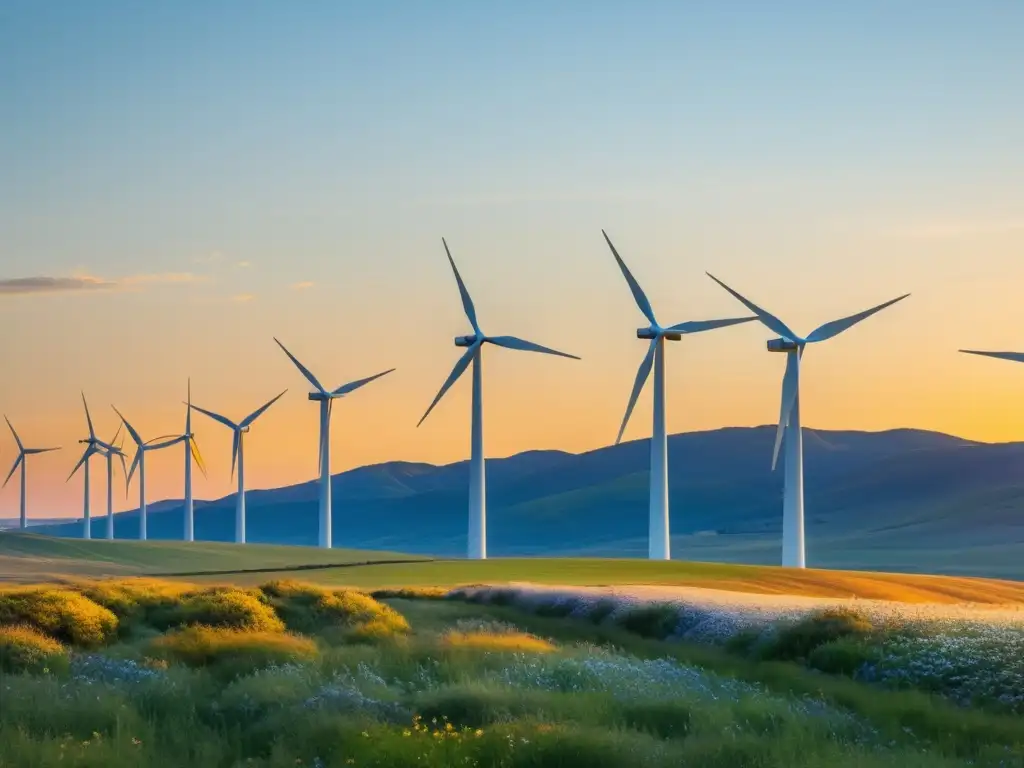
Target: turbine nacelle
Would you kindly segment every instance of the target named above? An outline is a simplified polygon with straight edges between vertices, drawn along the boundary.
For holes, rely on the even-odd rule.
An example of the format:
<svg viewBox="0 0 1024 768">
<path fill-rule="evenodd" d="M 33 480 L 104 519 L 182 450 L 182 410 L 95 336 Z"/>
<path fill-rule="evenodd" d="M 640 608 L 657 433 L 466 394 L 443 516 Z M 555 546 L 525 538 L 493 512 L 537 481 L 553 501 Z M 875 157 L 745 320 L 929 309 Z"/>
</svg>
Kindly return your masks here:
<svg viewBox="0 0 1024 768">
<path fill-rule="evenodd" d="M 459 336 L 455 337 L 454 342 L 455 346 L 460 347 L 470 347 L 478 341 L 478 337 L 475 335 L 467 335 L 463 336 Z"/>
<path fill-rule="evenodd" d="M 787 353 L 799 350 L 800 345 L 796 342 L 786 339 L 778 338 L 769 340 L 765 343 L 769 352 L 783 353 Z"/>
<path fill-rule="evenodd" d="M 647 340 L 653 340 L 659 338 L 663 338 L 672 341 L 679 341 L 683 337 L 681 332 L 656 328 L 652 327 L 647 328 L 641 328 L 637 329 L 637 338 Z"/>
</svg>

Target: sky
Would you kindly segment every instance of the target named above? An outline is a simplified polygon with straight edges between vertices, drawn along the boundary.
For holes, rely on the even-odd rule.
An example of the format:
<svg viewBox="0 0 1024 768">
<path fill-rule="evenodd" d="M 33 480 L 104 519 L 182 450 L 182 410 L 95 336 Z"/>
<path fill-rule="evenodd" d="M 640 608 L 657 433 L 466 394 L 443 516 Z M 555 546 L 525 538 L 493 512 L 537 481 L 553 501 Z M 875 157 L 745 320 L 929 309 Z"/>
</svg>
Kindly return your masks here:
<svg viewBox="0 0 1024 768">
<path fill-rule="evenodd" d="M 645 347 L 634 333 L 644 322 L 600 234 L 606 229 L 665 324 L 747 314 L 742 306 L 703 274 L 709 271 L 801 332 L 910 291 L 910 298 L 806 353 L 801 413 L 806 427 L 830 429 L 924 428 L 987 441 L 1024 440 L 1024 365 L 957 354 L 958 347 L 1024 351 L 1024 5 L 1016 0 L 930 3 L 692 2 L 345 3 L 57 1 L 8 0 L 0 6 L 0 404 L 27 446 L 62 445 L 62 451 L 29 458 L 29 515 L 80 516 L 82 479 L 66 480 L 87 434 L 80 393 L 85 392 L 102 439 L 119 427 L 113 403 L 147 439 L 182 430 L 187 381 L 197 405 L 239 419 L 285 388 L 289 392 L 256 422 L 246 442 L 246 484 L 259 489 L 304 481 L 316 474 L 317 410 L 305 382 L 272 340 L 276 336 L 330 387 L 392 367 L 398 370 L 336 404 L 333 421 L 333 470 L 396 459 L 448 463 L 469 457 L 469 379 L 461 380 L 419 429 L 417 423 L 459 355 L 452 338 L 469 330 L 440 238 L 446 237 L 488 334 L 513 334 L 581 356 L 581 361 L 489 348 L 485 355 L 485 447 L 490 457 L 545 447 L 584 452 L 613 442 Z M 683 339 L 667 350 L 669 432 L 775 423 L 784 360 L 765 351 L 768 329 L 752 323 Z M 229 430 L 197 414 L 193 425 L 210 474 L 196 477 L 195 495 L 213 499 L 231 492 Z M 182 454 L 171 448 L 147 459 L 148 500 L 182 496 Z M 632 417 L 625 439 L 647 438 L 651 430 L 649 389 Z M 17 477 L 0 492 L 0 517 L 18 514 Z M 13 437 L 0 435 L 2 473 L 16 456 Z M 93 510 L 103 510 L 102 479 L 93 481 Z M 138 505 L 135 483 L 128 501 L 119 487 L 117 509 Z"/>
</svg>

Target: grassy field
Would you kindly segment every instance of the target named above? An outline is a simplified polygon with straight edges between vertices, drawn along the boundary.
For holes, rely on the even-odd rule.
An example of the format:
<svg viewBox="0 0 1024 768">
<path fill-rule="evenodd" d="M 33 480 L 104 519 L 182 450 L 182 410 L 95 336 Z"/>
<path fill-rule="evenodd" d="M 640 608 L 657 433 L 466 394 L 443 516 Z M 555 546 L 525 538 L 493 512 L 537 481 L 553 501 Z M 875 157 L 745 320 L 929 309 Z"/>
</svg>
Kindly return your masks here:
<svg viewBox="0 0 1024 768">
<path fill-rule="evenodd" d="M 831 597 L 851 597 L 918 602 L 1024 603 L 1024 583 L 978 578 L 819 570 L 676 561 L 656 562 L 638 559 L 554 558 L 491 559 L 486 561 L 438 560 L 388 552 L 261 545 L 241 545 L 201 542 L 143 542 L 64 539 L 0 532 L 0 582 L 29 583 L 60 581 L 84 577 L 165 576 L 178 573 L 185 579 L 242 584 L 260 583 L 276 576 L 284 578 L 301 570 L 302 579 L 328 585 L 367 589 L 420 585 L 453 587 L 466 584 L 524 582 L 573 585 L 645 584 L 693 586 L 768 594 L 789 594 Z"/>
<path fill-rule="evenodd" d="M 0 531 L 0 582 L 34 583 L 80 577 L 124 576 L 203 573 L 207 572 L 228 573 L 259 569 L 291 569 L 366 562 L 426 559 L 397 553 L 339 549 L 323 550 L 316 548 L 253 544 L 241 545 L 205 542 L 79 540 Z"/>
<path fill-rule="evenodd" d="M 1024 765 L 1024 723 L 1020 717 L 982 709 L 964 709 L 925 693 L 877 688 L 847 678 L 811 672 L 796 663 L 747 659 L 723 649 L 646 639 L 624 626 L 527 615 L 513 608 L 437 599 L 374 599 L 361 593 L 280 581 L 244 588 L 191 585 L 178 581 L 134 579 L 37 588 L 19 586 L 0 591 L 0 767 L 65 765 L 114 768 L 193 765 L 206 767 L 363 766 L 625 767 L 699 765 L 714 768 L 896 768 Z"/>
</svg>

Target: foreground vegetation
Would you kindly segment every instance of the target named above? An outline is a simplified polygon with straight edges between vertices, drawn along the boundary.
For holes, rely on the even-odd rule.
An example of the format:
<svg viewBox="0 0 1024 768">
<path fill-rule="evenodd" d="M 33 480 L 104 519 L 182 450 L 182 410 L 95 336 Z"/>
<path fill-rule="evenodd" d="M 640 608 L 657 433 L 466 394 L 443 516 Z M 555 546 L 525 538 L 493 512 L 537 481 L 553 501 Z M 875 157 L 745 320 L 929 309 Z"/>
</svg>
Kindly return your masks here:
<svg viewBox="0 0 1024 768">
<path fill-rule="evenodd" d="M 885 766 L 1024 765 L 1024 726 L 1016 717 L 955 707 L 920 692 L 878 692 L 857 681 L 813 674 L 790 662 L 753 660 L 719 649 L 642 637 L 639 618 L 627 627 L 524 614 L 513 608 L 439 599 L 439 590 L 363 593 L 277 580 L 250 588 L 135 580 L 0 591 L 0 766 L 349 766 L 758 766 Z"/>
</svg>

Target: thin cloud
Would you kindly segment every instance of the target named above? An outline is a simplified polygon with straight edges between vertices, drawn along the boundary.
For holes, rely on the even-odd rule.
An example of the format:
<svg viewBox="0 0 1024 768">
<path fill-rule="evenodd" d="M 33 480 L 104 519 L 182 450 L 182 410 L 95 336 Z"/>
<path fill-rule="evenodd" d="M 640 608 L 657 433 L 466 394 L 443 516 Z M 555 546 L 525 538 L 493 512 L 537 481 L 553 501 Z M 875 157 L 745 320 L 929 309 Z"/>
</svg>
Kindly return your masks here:
<svg viewBox="0 0 1024 768">
<path fill-rule="evenodd" d="M 303 290 L 311 288 L 315 285 L 313 281 L 301 281 L 303 282 L 298 282 L 291 285 L 291 290 Z"/>
<path fill-rule="evenodd" d="M 7 295 L 22 295 L 56 293 L 111 290 L 117 287 L 118 283 L 89 276 L 63 277 L 41 276 L 5 279 L 0 280 L 0 294 Z"/>
<path fill-rule="evenodd" d="M 132 290 L 144 285 L 186 283 L 197 282 L 205 278 L 189 273 L 157 273 L 135 275 L 117 279 L 107 279 L 85 274 L 67 277 L 59 276 L 36 276 L 20 278 L 0 279 L 0 295 L 17 296 L 62 293 L 82 293 L 125 290 Z"/>
<path fill-rule="evenodd" d="M 236 303 L 244 303 L 249 302 L 255 299 L 255 296 L 252 294 L 240 294 L 232 297 L 231 300 Z"/>
<path fill-rule="evenodd" d="M 248 268 L 252 266 L 251 262 L 246 260 L 243 260 L 236 262 L 235 267 L 238 268 Z"/>
<path fill-rule="evenodd" d="M 1024 217 L 1015 218 L 963 220 L 950 219 L 927 222 L 899 230 L 897 234 L 907 238 L 932 240 L 987 235 L 1007 234 L 1017 232 L 1024 232 Z"/>
<path fill-rule="evenodd" d="M 197 256 L 193 260 L 194 263 L 201 264 L 209 264 L 220 261 L 223 257 L 223 254 L 219 251 L 211 251 L 209 253 Z"/>
</svg>

